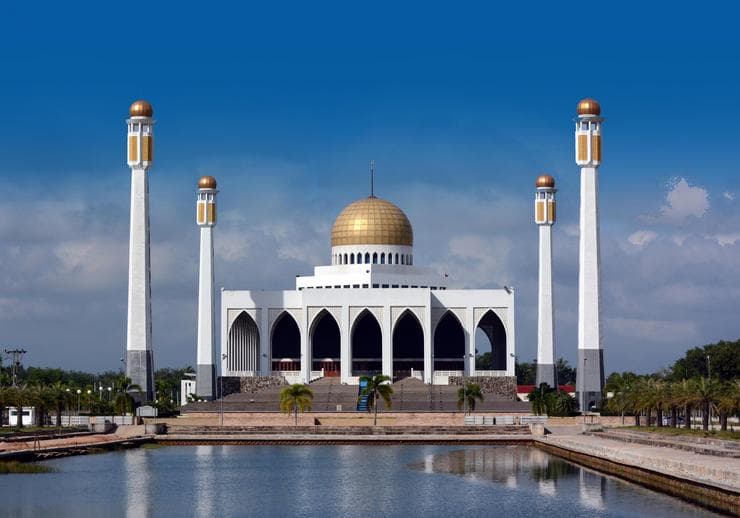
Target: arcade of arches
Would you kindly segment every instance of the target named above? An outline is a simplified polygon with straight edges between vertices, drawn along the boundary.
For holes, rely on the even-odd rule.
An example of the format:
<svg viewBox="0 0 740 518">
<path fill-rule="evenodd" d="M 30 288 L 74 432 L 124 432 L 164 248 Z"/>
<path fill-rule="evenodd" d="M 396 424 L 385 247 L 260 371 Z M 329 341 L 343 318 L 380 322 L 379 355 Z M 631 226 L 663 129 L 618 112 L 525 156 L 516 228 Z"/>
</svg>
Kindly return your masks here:
<svg viewBox="0 0 740 518">
<path fill-rule="evenodd" d="M 370 311 L 364 309 L 355 320 L 350 334 L 351 376 L 373 375 L 382 372 L 382 333 L 380 323 Z M 417 317 L 407 309 L 397 321 L 392 334 L 392 370 L 394 380 L 409 376 L 412 370 L 424 371 L 424 331 Z M 340 376 L 341 338 L 340 329 L 334 317 L 324 309 L 314 320 L 310 334 L 311 368 L 315 372 L 324 369 L 325 376 Z M 446 311 L 434 329 L 432 345 L 433 371 L 462 371 L 464 367 L 465 345 L 465 331 L 459 320 L 451 311 Z M 227 365 L 229 370 L 237 372 L 259 372 L 260 337 L 257 325 L 249 314 L 242 312 L 234 321 L 229 332 Z M 507 337 L 503 322 L 489 309 L 479 321 L 475 334 L 476 370 L 506 370 Z M 299 371 L 301 367 L 301 334 L 295 319 L 287 312 L 282 312 L 273 325 L 270 340 L 271 370 L 276 371 Z"/>
</svg>

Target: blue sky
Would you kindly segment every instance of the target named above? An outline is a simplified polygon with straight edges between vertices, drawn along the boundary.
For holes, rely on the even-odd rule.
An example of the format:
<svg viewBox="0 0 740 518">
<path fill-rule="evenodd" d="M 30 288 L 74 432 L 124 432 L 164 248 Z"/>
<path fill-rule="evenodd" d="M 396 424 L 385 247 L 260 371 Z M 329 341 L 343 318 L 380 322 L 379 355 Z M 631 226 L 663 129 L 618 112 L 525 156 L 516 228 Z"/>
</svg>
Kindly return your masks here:
<svg viewBox="0 0 740 518">
<path fill-rule="evenodd" d="M 126 269 L 129 174 L 124 161 L 126 109 L 132 100 L 143 96 L 155 105 L 157 159 L 151 174 L 155 353 L 158 365 L 193 364 L 198 235 L 192 219 L 193 187 L 200 174 L 214 174 L 219 180 L 222 219 L 217 230 L 217 284 L 233 288 L 290 288 L 294 276 L 328 260 L 330 223 L 345 204 L 368 193 L 368 161 L 377 161 L 377 193 L 404 208 L 415 226 L 417 261 L 437 267 L 466 287 L 517 286 L 517 350 L 522 359 L 534 358 L 536 338 L 536 232 L 531 207 L 534 179 L 542 170 L 557 176 L 561 218 L 554 230 L 558 354 L 575 359 L 576 316 L 578 171 L 573 162 L 572 120 L 577 99 L 590 95 L 600 100 L 606 120 L 600 194 L 604 273 L 604 339 L 608 369 L 646 371 L 664 367 L 688 347 L 740 335 L 736 314 L 740 291 L 740 216 L 737 199 L 740 44 L 733 8 L 708 2 L 699 10 L 623 3 L 614 9 L 592 5 L 568 9 L 561 5 L 512 7 L 424 3 L 349 5 L 185 4 L 112 7 L 102 3 L 23 6 L 6 6 L 0 24 L 0 90 L 3 96 L 0 175 L 6 187 L 6 203 L 0 209 L 0 343 L 26 347 L 29 363 L 91 369 L 116 368 L 125 340 Z"/>
</svg>

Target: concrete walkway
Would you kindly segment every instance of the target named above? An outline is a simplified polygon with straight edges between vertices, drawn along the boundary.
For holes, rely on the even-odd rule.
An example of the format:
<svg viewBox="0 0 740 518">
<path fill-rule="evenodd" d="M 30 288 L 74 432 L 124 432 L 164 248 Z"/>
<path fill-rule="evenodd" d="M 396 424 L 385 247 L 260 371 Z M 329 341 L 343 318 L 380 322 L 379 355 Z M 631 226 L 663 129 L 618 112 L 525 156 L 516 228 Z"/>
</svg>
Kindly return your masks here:
<svg viewBox="0 0 740 518">
<path fill-rule="evenodd" d="M 121 426 L 115 433 L 107 434 L 97 434 L 50 439 L 45 439 L 8 442 L 0 441 L 0 460 L 4 457 L 10 457 L 20 452 L 31 451 L 50 451 L 67 448 L 73 449 L 107 445 L 125 442 L 133 438 L 144 436 L 144 426 Z"/>
<path fill-rule="evenodd" d="M 663 474 L 717 487 L 735 492 L 740 494 L 740 459 L 702 455 L 688 451 L 658 446 L 630 443 L 586 435 L 551 435 L 534 438 L 537 442 L 583 454 L 597 457 L 637 468 L 650 470 Z"/>
</svg>

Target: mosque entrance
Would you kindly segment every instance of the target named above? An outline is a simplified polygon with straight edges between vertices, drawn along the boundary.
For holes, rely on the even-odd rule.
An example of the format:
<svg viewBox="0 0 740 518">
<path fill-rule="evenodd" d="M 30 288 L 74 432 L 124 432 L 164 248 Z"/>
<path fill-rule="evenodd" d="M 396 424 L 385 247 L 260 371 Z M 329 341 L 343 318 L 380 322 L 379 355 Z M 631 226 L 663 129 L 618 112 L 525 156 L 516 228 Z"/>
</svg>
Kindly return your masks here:
<svg viewBox="0 0 740 518">
<path fill-rule="evenodd" d="M 311 371 L 317 371 L 324 370 L 324 376 L 331 377 L 336 377 L 340 375 L 340 332 L 338 324 L 332 315 L 323 309 L 312 325 L 311 338 L 312 364 Z"/>
<path fill-rule="evenodd" d="M 260 340 L 258 328 L 255 322 L 249 314 L 242 312 L 235 320 L 229 332 L 227 350 L 227 370 L 234 372 L 258 372 L 260 368 L 259 364 L 260 348 Z"/>
<path fill-rule="evenodd" d="M 382 335 L 380 326 L 374 315 L 369 310 L 364 310 L 355 321 L 351 335 L 352 339 L 351 344 L 351 351 L 352 363 L 351 370 L 353 376 L 373 376 L 382 372 Z"/>
<path fill-rule="evenodd" d="M 434 358 L 433 363 L 434 371 L 464 371 L 465 341 L 465 332 L 457 317 L 451 311 L 447 311 L 437 325 L 434 335 L 434 345 L 433 350 Z"/>
<path fill-rule="evenodd" d="M 424 339 L 423 330 L 421 324 L 413 312 L 406 310 L 397 322 L 394 330 L 392 339 L 393 357 L 393 381 L 410 376 L 412 369 L 416 371 L 423 371 L 424 367 Z"/>
<path fill-rule="evenodd" d="M 297 324 L 293 317 L 286 311 L 280 314 L 273 327 L 271 341 L 271 351 L 272 371 L 300 371 L 300 332 Z"/>
<path fill-rule="evenodd" d="M 478 324 L 475 337 L 476 365 L 476 370 L 506 370 L 507 366 L 507 341 L 505 328 L 502 321 L 492 310 L 488 310 L 481 319 Z"/>
</svg>

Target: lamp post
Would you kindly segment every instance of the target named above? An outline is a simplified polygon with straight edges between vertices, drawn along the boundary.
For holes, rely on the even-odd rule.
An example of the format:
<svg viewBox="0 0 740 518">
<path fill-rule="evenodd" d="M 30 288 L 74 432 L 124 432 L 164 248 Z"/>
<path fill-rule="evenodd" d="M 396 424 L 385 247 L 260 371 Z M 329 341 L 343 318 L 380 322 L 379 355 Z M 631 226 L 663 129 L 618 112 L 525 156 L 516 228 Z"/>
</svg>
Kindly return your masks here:
<svg viewBox="0 0 740 518">
<path fill-rule="evenodd" d="M 80 398 L 82 391 L 79 389 L 77 389 L 78 401 L 77 415 L 78 417 L 79 418 L 80 412 Z M 79 420 L 78 418 L 78 423 L 79 425 Z"/>
<path fill-rule="evenodd" d="M 228 358 L 228 354 L 222 353 L 222 358 L 221 375 L 219 379 L 220 383 L 220 423 L 222 427 L 224 424 L 224 414 L 223 401 L 224 397 L 223 390 L 223 362 Z"/>
<path fill-rule="evenodd" d="M 112 399 L 112 386 L 108 386 L 110 387 L 107 387 L 108 397 L 108 398 L 109 403 Z"/>
<path fill-rule="evenodd" d="M 71 391 L 68 387 L 66 390 L 67 396 L 66 400 L 67 420 L 68 421 L 67 426 L 71 426 L 70 417 L 69 398 Z"/>
</svg>

